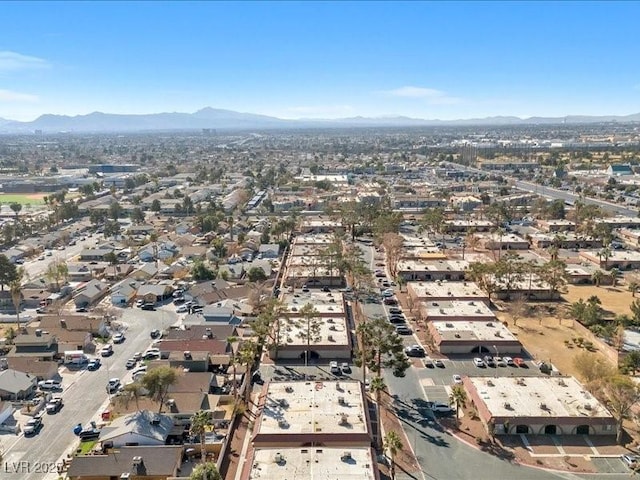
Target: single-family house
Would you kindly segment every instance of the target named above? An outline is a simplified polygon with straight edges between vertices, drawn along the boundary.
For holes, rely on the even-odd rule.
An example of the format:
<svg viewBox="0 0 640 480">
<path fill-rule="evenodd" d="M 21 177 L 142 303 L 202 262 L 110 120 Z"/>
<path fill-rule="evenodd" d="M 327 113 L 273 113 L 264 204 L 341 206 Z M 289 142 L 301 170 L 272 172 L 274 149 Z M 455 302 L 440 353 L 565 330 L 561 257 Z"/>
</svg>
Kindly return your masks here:
<svg viewBox="0 0 640 480">
<path fill-rule="evenodd" d="M 164 480 L 178 477 L 182 459 L 183 451 L 183 446 L 164 446 L 160 447 L 150 446 L 139 447 L 123 446 L 103 454 L 73 456 L 66 475 L 69 480 L 93 480 L 120 479 L 141 480 L 145 479 L 154 480 Z"/>
<path fill-rule="evenodd" d="M 132 302 L 137 292 L 139 285 L 136 281 L 128 280 L 129 281 L 124 281 L 116 285 L 112 288 L 111 299 L 112 305 L 117 306 L 125 306 Z"/>
<path fill-rule="evenodd" d="M 279 257 L 280 249 L 280 244 L 264 244 L 259 246 L 258 253 L 258 257 L 266 259 L 275 259 Z"/>
<path fill-rule="evenodd" d="M 158 271 L 158 267 L 153 263 L 146 263 L 146 264 L 134 272 L 132 275 L 135 280 L 141 281 L 148 280 L 152 278 L 157 275 Z"/>
<path fill-rule="evenodd" d="M 173 292 L 173 288 L 169 285 L 157 284 L 146 284 L 139 287 L 136 293 L 136 298 L 141 299 L 145 301 L 145 303 L 150 303 L 154 304 L 158 302 L 162 302 L 168 298 L 170 298 Z"/>
<path fill-rule="evenodd" d="M 37 385 L 37 377 L 29 374 L 11 369 L 7 369 L 0 371 L 0 400 L 17 400 L 27 398 L 34 393 Z"/>
<path fill-rule="evenodd" d="M 173 420 L 169 416 L 152 412 L 144 409 L 143 411 L 137 412 L 114 419 L 109 426 L 102 429 L 100 439 L 101 443 L 111 442 L 113 447 L 136 446 L 161 446 L 165 445 L 167 439 L 174 425 Z"/>
<path fill-rule="evenodd" d="M 73 299 L 76 307 L 86 307 L 97 304 L 109 291 L 109 285 L 99 280 L 95 279 L 88 282 L 76 290 Z"/>
<path fill-rule="evenodd" d="M 113 248 L 91 248 L 87 249 L 83 249 L 80 254 L 80 261 L 105 261 L 105 258 L 108 254 L 113 252 Z"/>
</svg>

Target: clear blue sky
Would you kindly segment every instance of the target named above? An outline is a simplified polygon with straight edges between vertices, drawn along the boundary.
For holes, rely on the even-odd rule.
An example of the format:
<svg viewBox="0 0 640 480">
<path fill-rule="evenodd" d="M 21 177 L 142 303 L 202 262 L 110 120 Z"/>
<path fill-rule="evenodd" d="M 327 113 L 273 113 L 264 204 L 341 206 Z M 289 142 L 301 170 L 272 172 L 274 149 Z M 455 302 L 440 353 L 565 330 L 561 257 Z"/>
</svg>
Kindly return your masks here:
<svg viewBox="0 0 640 480">
<path fill-rule="evenodd" d="M 179 2 L 174 3 L 0 2 L 0 117 L 29 121 L 43 113 L 78 114 L 99 111 L 119 113 L 148 113 L 166 111 L 193 111 L 208 106 L 293 118 L 400 115 L 447 119 L 502 115 L 626 114 L 640 112 L 640 3 L 552 2 L 372 3 Z"/>
</svg>

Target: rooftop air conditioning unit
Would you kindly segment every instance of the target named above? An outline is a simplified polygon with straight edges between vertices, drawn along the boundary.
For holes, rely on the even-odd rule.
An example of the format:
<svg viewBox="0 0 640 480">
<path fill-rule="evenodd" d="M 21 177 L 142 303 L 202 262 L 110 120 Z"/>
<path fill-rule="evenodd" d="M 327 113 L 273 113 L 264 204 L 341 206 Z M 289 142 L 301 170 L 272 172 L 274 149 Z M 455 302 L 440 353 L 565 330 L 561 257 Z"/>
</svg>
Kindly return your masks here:
<svg viewBox="0 0 640 480">
<path fill-rule="evenodd" d="M 339 405 L 345 405 L 345 401 L 344 397 L 340 396 L 339 395 L 338 400 Z"/>
<path fill-rule="evenodd" d="M 585 410 L 590 410 L 588 411 L 592 410 L 592 408 L 591 404 L 587 403 L 583 405 Z"/>
<path fill-rule="evenodd" d="M 183 354 L 185 360 L 187 360 L 192 359 L 192 355 L 190 351 L 184 351 Z"/>
<path fill-rule="evenodd" d="M 280 453 L 276 453 L 274 459 L 275 463 L 280 464 L 284 462 L 284 456 Z"/>
<path fill-rule="evenodd" d="M 548 408 L 546 404 L 544 403 L 540 403 L 540 408 L 543 410 L 547 410 Z"/>
<path fill-rule="evenodd" d="M 505 409 L 510 410 L 511 410 L 511 406 L 510 403 L 506 402 L 503 405 Z"/>
<path fill-rule="evenodd" d="M 344 451 L 341 456 L 341 459 L 343 462 L 348 461 L 352 459 L 351 452 L 349 451 Z"/>
</svg>

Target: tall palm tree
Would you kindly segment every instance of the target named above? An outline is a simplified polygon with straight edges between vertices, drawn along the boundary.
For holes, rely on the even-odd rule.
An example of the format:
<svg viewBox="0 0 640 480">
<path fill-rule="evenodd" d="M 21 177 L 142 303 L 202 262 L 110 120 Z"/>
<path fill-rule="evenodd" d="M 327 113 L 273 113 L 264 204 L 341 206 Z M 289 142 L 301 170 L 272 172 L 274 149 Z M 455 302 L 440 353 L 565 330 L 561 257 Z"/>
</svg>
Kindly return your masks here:
<svg viewBox="0 0 640 480">
<path fill-rule="evenodd" d="M 232 390 L 234 398 L 237 399 L 237 369 L 238 361 L 237 350 L 237 346 L 240 340 L 239 336 L 229 336 L 226 340 L 229 345 L 231 349 L 230 361 L 231 361 L 233 379 L 232 377 Z"/>
<path fill-rule="evenodd" d="M 206 435 L 209 426 L 212 426 L 212 415 L 211 411 L 200 410 L 195 412 L 191 418 L 190 434 L 198 437 L 200 442 L 201 452 L 201 461 L 203 464 L 206 460 Z"/>
<path fill-rule="evenodd" d="M 15 309 L 16 313 L 17 325 L 21 324 L 20 323 L 20 308 L 22 301 L 22 283 L 26 276 L 26 272 L 24 268 L 21 267 L 16 270 L 16 275 L 14 279 L 10 282 L 9 287 L 10 292 Z"/>
<path fill-rule="evenodd" d="M 377 409 L 376 420 L 377 425 L 376 426 L 377 438 L 376 445 L 379 450 L 382 446 L 381 421 L 381 395 L 386 389 L 386 385 L 383 378 L 378 375 L 371 380 L 370 386 L 370 390 L 374 395 Z"/>
<path fill-rule="evenodd" d="M 593 272 L 591 278 L 594 283 L 597 287 L 599 287 L 604 276 L 604 274 L 602 270 L 598 269 Z"/>
<path fill-rule="evenodd" d="M 384 442 L 384 448 L 388 451 L 390 459 L 390 471 L 391 479 L 395 480 L 395 459 L 397 455 L 404 447 L 404 446 L 398 434 L 394 431 L 390 431 L 385 435 Z"/>
<path fill-rule="evenodd" d="M 611 277 L 612 281 L 612 286 L 615 287 L 617 286 L 617 282 L 620 275 L 620 270 L 617 268 L 612 268 L 610 272 Z"/>
<path fill-rule="evenodd" d="M 249 398 L 251 390 L 250 385 L 250 381 L 253 367 L 256 362 L 256 357 L 258 353 L 258 344 L 253 341 L 244 341 L 239 348 L 237 354 L 238 363 L 245 366 L 245 382 L 246 386 L 245 393 L 246 398 Z"/>
<path fill-rule="evenodd" d="M 456 409 L 456 420 L 459 421 L 459 414 L 460 408 L 464 408 L 466 406 L 466 402 L 468 398 L 466 391 L 462 385 L 458 384 L 453 386 L 451 390 L 450 399 L 450 403 L 454 404 Z"/>
</svg>

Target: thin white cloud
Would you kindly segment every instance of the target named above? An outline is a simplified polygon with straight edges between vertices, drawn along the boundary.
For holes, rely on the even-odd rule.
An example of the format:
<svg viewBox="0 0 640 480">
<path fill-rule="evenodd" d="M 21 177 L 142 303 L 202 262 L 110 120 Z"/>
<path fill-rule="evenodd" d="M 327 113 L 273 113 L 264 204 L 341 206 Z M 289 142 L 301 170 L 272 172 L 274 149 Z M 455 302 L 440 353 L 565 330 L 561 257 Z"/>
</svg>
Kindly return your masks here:
<svg viewBox="0 0 640 480">
<path fill-rule="evenodd" d="M 47 68 L 50 64 L 46 60 L 36 57 L 24 55 L 10 51 L 0 51 L 0 72 L 13 72 L 27 70 Z"/>
<path fill-rule="evenodd" d="M 404 86 L 396 89 L 381 91 L 381 93 L 387 96 L 404 98 L 421 99 L 432 105 L 448 105 L 457 104 L 462 101 L 460 98 L 447 95 L 446 92 L 437 89 L 412 86 Z"/>
<path fill-rule="evenodd" d="M 35 95 L 24 93 L 22 93 L 4 89 L 0 89 L 0 102 L 6 103 L 11 102 L 23 102 L 30 103 L 37 102 L 39 98 Z"/>
</svg>

